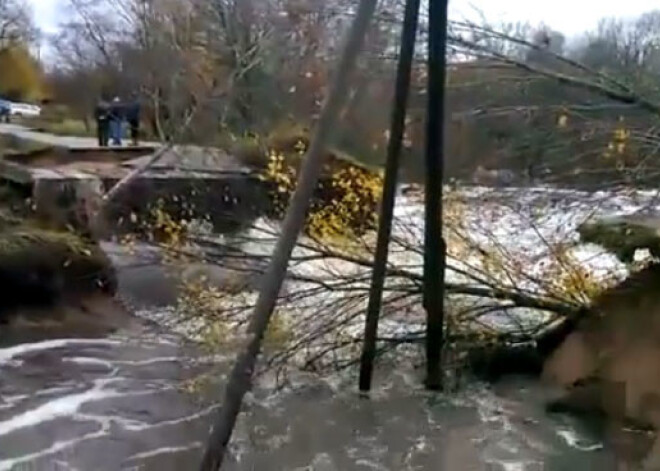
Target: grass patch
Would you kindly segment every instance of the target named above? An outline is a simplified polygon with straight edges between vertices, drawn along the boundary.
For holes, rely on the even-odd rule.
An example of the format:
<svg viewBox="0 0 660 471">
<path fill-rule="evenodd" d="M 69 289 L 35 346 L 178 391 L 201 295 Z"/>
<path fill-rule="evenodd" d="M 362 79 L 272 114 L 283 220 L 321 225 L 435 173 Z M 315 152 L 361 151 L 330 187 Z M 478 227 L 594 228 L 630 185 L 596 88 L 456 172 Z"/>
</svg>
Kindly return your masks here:
<svg viewBox="0 0 660 471">
<path fill-rule="evenodd" d="M 83 120 L 75 117 L 73 113 L 65 106 L 59 105 L 47 105 L 42 108 L 42 113 L 37 117 L 15 117 L 13 121 L 26 127 L 42 132 L 50 133 L 56 135 L 82 137 L 90 137 L 96 134 L 94 126 L 90 125 L 88 129 Z"/>
<path fill-rule="evenodd" d="M 80 120 L 71 119 L 67 119 L 62 121 L 46 123 L 44 130 L 49 133 L 62 136 L 92 137 L 96 135 L 95 129 L 86 127 L 84 122 Z"/>
<path fill-rule="evenodd" d="M 96 135 L 96 130 L 91 125 L 88 129 L 85 125 L 84 121 L 72 118 L 67 118 L 59 120 L 52 120 L 45 117 L 16 120 L 17 123 L 34 130 L 41 132 L 62 136 L 85 137 L 92 137 Z"/>
</svg>

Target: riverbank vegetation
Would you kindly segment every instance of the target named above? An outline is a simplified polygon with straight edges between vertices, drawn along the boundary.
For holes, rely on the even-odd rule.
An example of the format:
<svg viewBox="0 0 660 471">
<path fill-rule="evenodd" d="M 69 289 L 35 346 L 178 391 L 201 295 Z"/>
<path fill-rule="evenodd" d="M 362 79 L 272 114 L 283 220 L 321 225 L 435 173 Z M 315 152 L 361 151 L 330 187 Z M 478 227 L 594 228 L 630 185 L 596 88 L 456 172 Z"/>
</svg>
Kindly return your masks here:
<svg viewBox="0 0 660 471">
<path fill-rule="evenodd" d="M 17 309 L 25 307 L 34 307 L 51 309 L 63 302 L 71 301 L 98 293 L 114 295 L 116 288 L 115 272 L 110 261 L 97 244 L 70 231 L 48 229 L 30 216 L 29 203 L 20 195 L 10 188 L 4 188 L 0 193 L 0 283 L 4 292 L 0 301 L 0 320 L 7 322 Z"/>
</svg>

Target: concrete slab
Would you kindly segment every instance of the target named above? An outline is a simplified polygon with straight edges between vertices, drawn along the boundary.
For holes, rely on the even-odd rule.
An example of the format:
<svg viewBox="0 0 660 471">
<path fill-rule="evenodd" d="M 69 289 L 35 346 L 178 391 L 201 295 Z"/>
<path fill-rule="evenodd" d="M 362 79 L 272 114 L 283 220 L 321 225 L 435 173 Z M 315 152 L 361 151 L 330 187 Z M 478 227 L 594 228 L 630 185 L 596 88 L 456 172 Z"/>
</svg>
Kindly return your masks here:
<svg viewBox="0 0 660 471">
<path fill-rule="evenodd" d="M 79 149 L 77 150 L 102 149 L 98 144 L 97 139 L 91 137 L 61 136 L 37 131 L 21 125 L 4 123 L 0 125 L 0 134 L 9 135 L 55 147 L 61 147 L 72 150 Z M 141 147 L 158 148 L 161 144 L 157 142 L 142 142 Z M 111 147 L 115 149 L 131 148 L 127 143 L 120 147 Z"/>
</svg>

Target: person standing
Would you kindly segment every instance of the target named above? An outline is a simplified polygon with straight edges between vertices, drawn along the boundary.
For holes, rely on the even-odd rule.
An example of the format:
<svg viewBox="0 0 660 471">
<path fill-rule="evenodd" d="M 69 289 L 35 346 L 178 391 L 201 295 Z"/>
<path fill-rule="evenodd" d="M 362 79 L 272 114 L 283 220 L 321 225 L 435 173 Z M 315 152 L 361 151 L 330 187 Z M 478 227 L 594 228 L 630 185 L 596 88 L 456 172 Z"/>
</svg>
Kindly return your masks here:
<svg viewBox="0 0 660 471">
<path fill-rule="evenodd" d="M 95 117 L 97 130 L 98 144 L 101 147 L 107 147 L 109 138 L 109 105 L 104 99 L 100 99 L 95 108 Z"/>
<path fill-rule="evenodd" d="M 4 121 L 6 123 L 10 123 L 11 111 L 11 102 L 8 101 L 1 98 L 0 99 L 0 123 Z"/>
<path fill-rule="evenodd" d="M 119 98 L 120 97 L 115 97 L 111 105 L 110 104 L 109 116 L 110 134 L 111 144 L 115 146 L 121 146 L 122 144 L 123 124 L 124 114 L 123 106 Z"/>
<path fill-rule="evenodd" d="M 139 139 L 140 115 L 140 104 L 137 96 L 134 94 L 131 102 L 127 105 L 126 110 L 126 117 L 130 130 L 131 142 L 133 146 L 137 146 Z"/>
</svg>

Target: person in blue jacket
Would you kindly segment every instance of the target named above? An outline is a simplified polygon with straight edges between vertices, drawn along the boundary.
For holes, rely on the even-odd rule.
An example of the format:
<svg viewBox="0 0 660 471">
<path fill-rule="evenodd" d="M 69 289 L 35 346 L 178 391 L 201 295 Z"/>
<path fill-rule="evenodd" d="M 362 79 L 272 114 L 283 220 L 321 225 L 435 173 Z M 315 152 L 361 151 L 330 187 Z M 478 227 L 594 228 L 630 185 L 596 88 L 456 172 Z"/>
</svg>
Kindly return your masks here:
<svg viewBox="0 0 660 471">
<path fill-rule="evenodd" d="M 0 100 L 0 123 L 4 121 L 5 123 L 9 123 L 10 122 L 11 112 L 11 103 L 8 101 L 1 99 Z"/>
<path fill-rule="evenodd" d="M 115 97 L 110 105 L 109 114 L 109 125 L 111 144 L 117 146 L 122 146 L 123 123 L 125 112 L 124 107 L 119 97 Z"/>
</svg>

